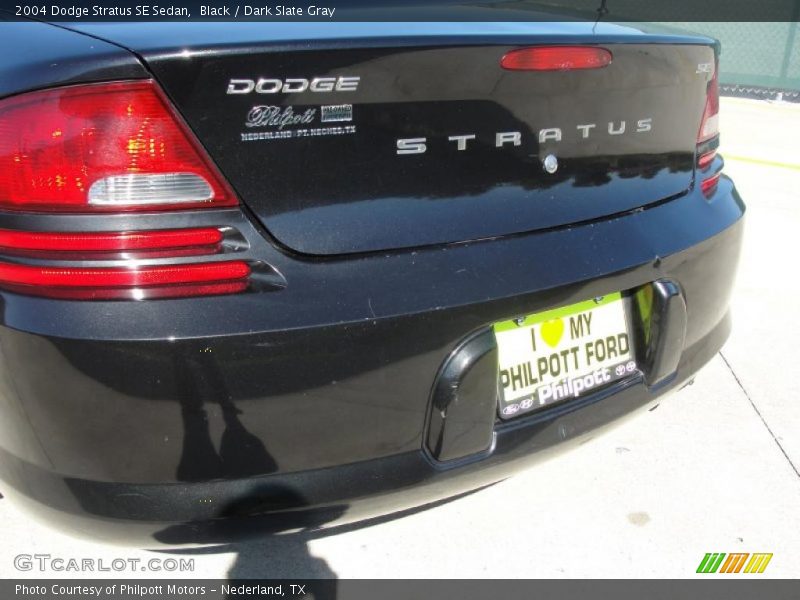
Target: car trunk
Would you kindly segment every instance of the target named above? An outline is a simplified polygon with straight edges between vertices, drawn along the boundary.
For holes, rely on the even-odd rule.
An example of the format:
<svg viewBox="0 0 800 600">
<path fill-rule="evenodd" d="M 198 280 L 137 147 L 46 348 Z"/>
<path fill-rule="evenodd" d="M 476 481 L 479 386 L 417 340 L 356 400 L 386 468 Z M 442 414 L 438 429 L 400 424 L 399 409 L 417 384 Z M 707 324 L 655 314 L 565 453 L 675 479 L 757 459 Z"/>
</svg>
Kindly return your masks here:
<svg viewBox="0 0 800 600">
<path fill-rule="evenodd" d="M 714 63 L 713 47 L 697 44 L 598 43 L 614 55 L 608 67 L 581 70 L 514 71 L 501 68 L 501 58 L 512 49 L 537 44 L 534 37 L 529 44 L 456 45 L 348 48 L 346 44 L 318 49 L 262 47 L 210 48 L 202 52 L 162 54 L 150 64 L 159 80 L 244 203 L 277 243 L 302 254 L 327 255 L 381 251 L 461 242 L 536 231 L 609 217 L 680 195 L 692 186 L 697 133 L 705 101 L 708 65 Z M 550 171 L 542 164 L 550 154 Z"/>
</svg>

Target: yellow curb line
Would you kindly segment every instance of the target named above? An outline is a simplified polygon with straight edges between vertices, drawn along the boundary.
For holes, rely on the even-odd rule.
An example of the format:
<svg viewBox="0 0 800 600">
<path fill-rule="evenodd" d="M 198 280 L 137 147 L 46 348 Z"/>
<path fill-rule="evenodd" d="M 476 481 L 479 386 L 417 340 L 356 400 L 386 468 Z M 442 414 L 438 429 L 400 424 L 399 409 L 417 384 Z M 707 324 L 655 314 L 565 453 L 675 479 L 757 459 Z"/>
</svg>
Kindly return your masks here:
<svg viewBox="0 0 800 600">
<path fill-rule="evenodd" d="M 800 111 L 800 104 L 784 102 L 785 103 L 776 103 L 771 101 L 754 99 L 732 98 L 726 98 L 724 97 L 720 99 L 722 107 L 727 104 L 732 105 L 747 106 L 760 109 L 767 109 L 788 112 L 795 112 Z"/>
<path fill-rule="evenodd" d="M 724 159 L 754 164 L 769 166 L 794 170 L 800 170 L 800 164 L 794 164 L 775 161 L 727 154 L 725 153 L 721 153 Z"/>
</svg>

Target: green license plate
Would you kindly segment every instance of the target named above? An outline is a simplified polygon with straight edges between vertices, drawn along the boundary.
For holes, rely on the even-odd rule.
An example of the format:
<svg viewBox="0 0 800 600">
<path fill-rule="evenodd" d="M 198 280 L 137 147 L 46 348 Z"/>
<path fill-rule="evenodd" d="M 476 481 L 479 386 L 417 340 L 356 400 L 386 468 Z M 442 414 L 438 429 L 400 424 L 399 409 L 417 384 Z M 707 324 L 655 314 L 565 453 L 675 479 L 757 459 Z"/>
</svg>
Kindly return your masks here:
<svg viewBox="0 0 800 600">
<path fill-rule="evenodd" d="M 494 325 L 499 354 L 499 411 L 502 418 L 510 418 L 584 396 L 636 372 L 638 367 L 633 357 L 624 300 L 619 292 L 606 296 L 508 321 L 499 322 Z"/>
</svg>

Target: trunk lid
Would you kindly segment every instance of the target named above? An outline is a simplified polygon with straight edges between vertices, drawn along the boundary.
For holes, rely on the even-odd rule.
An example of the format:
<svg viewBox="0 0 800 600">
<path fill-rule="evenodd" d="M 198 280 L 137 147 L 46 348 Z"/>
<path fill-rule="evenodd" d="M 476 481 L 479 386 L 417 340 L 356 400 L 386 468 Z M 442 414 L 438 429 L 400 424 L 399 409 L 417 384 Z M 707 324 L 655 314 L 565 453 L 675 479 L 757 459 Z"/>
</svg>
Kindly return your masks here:
<svg viewBox="0 0 800 600">
<path fill-rule="evenodd" d="M 715 62 L 713 47 L 699 43 L 650 43 L 644 36 L 622 42 L 589 38 L 613 54 L 612 64 L 600 69 L 541 72 L 504 70 L 499 63 L 508 50 L 538 44 L 535 36 L 527 43 L 448 43 L 383 48 L 329 44 L 324 47 L 195 46 L 190 52 L 160 52 L 146 61 L 245 204 L 279 244 L 303 254 L 326 255 L 382 251 L 497 237 L 568 225 L 622 213 L 685 193 L 693 183 L 695 148 L 709 74 L 700 66 Z M 542 166 L 546 157 L 554 156 L 558 168 L 550 174 Z"/>
</svg>

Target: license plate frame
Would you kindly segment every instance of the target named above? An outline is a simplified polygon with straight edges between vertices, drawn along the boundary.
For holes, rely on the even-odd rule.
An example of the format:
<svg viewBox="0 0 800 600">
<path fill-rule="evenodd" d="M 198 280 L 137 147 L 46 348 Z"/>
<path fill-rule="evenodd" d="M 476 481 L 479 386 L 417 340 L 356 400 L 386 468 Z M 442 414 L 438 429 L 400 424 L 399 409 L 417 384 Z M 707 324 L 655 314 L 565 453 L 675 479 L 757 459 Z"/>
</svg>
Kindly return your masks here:
<svg viewBox="0 0 800 600">
<path fill-rule="evenodd" d="M 545 311 L 495 323 L 493 327 L 498 348 L 498 412 L 501 419 L 505 420 L 540 411 L 582 398 L 639 372 L 636 361 L 628 300 L 620 291 L 604 296 Z"/>
</svg>

